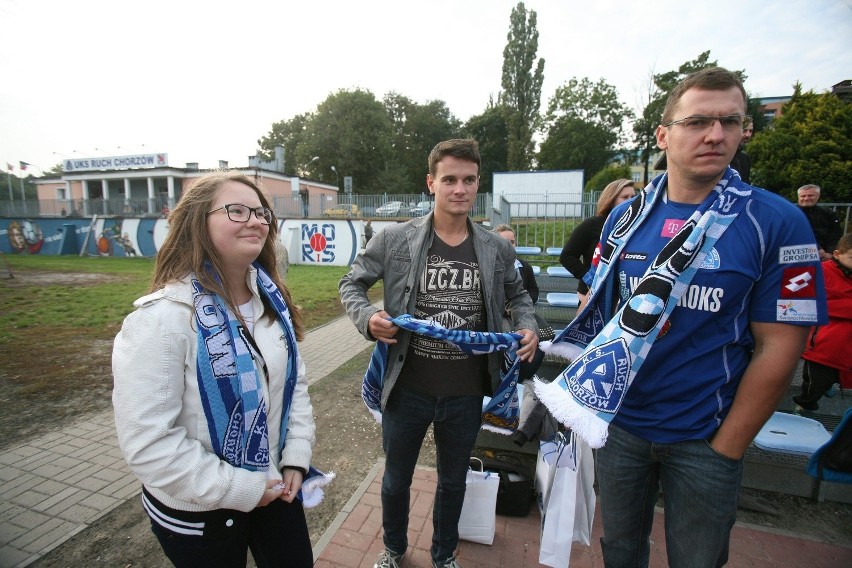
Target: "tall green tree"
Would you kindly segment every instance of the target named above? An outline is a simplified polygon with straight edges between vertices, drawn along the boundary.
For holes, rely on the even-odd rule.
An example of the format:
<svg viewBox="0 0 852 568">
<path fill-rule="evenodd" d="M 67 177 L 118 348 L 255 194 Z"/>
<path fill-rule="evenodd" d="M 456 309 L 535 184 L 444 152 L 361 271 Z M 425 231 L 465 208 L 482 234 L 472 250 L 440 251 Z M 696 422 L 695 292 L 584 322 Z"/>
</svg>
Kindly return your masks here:
<svg viewBox="0 0 852 568">
<path fill-rule="evenodd" d="M 359 193 L 381 193 L 388 190 L 382 175 L 395 169 L 392 153 L 392 141 L 393 125 L 385 107 L 370 91 L 357 89 L 351 91 L 341 90 L 328 96 L 318 107 L 305 129 L 303 144 L 296 149 L 296 163 L 310 163 L 309 175 L 325 179 L 334 178 L 329 166 L 335 165 L 342 183 L 343 176 L 353 176 L 353 191 Z M 319 160 L 311 162 L 313 156 L 318 156 Z"/>
<path fill-rule="evenodd" d="M 498 100 L 505 114 L 505 120 L 508 131 L 508 146 L 507 165 L 509 170 L 516 171 L 530 169 L 534 150 L 533 136 L 538 128 L 544 65 L 544 58 L 536 59 L 538 44 L 537 16 L 535 11 L 527 11 L 522 1 L 511 11 L 509 32 L 503 54 L 504 59 L 502 70 L 501 90 Z"/>
<path fill-rule="evenodd" d="M 755 185 L 777 191 L 794 201 L 796 189 L 804 184 L 813 183 L 821 186 L 821 202 L 852 202 L 852 103 L 847 103 L 831 93 L 816 94 L 812 91 L 802 92 L 801 85 L 796 84 L 792 98 L 783 108 L 783 113 L 773 121 L 772 126 L 756 134 L 747 147 L 748 153 L 753 160 L 752 175 Z"/>
<path fill-rule="evenodd" d="M 426 190 L 425 182 L 427 170 L 427 157 L 433 146 L 442 140 L 458 137 L 461 129 L 461 123 L 450 111 L 444 101 L 437 100 L 429 101 L 424 104 L 419 104 L 402 95 L 392 92 L 385 95 L 384 102 L 393 126 L 393 137 L 392 141 L 393 161 L 401 177 L 386 191 L 398 193 L 411 193 L 422 192 Z"/>
<path fill-rule="evenodd" d="M 558 88 L 549 102 L 545 119 L 546 137 L 541 146 L 538 161 L 541 169 L 583 169 L 587 177 L 591 177 L 610 162 L 617 153 L 619 144 L 623 139 L 623 123 L 633 116 L 632 111 L 619 100 L 616 88 L 601 79 L 594 84 L 589 78 L 578 79 L 574 77 Z"/>
<path fill-rule="evenodd" d="M 310 113 L 298 114 L 290 119 L 273 123 L 271 131 L 257 141 L 262 159 L 269 160 L 274 159 L 274 147 L 279 146 L 284 146 L 284 174 L 293 176 L 297 175 L 300 164 L 296 162 L 297 148 L 303 145 L 306 128 L 312 117 Z"/>
<path fill-rule="evenodd" d="M 490 101 L 484 113 L 471 117 L 465 124 L 463 128 L 463 135 L 474 139 L 478 141 L 481 159 L 479 192 L 492 192 L 492 179 L 495 172 L 507 171 L 508 142 L 507 144 L 508 130 L 503 110 Z"/>
</svg>

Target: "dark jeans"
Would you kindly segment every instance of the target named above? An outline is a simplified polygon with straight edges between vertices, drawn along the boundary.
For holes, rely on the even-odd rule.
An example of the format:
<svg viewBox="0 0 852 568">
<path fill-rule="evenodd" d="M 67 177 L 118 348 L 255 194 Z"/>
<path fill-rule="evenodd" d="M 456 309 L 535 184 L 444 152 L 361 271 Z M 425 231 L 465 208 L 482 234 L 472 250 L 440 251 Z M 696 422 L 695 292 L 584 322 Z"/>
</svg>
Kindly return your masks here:
<svg viewBox="0 0 852 568">
<path fill-rule="evenodd" d="M 382 416 L 383 444 L 386 460 L 381 492 L 383 512 L 384 543 L 386 548 L 396 554 L 404 554 L 408 545 L 407 535 L 409 516 L 410 485 L 421 447 L 429 425 L 433 425 L 437 455 L 437 468 L 438 478 L 433 510 L 433 534 L 431 552 L 432 559 L 439 564 L 452 557 L 458 544 L 458 524 L 464 498 L 466 477 L 471 453 L 481 425 L 482 396 L 435 397 L 397 386 L 392 392 Z"/>
<path fill-rule="evenodd" d="M 648 567 L 650 551 L 649 541 L 654 515 L 654 509 L 661 485 L 665 503 L 665 529 L 668 564 L 672 567 L 706 568 L 723 566 L 728 558 L 730 532 L 735 522 L 742 471 L 742 460 L 733 460 L 716 453 L 705 439 L 664 444 L 648 442 L 610 424 L 607 444 L 596 452 L 596 463 L 604 536 L 600 539 L 606 568 L 625 567 Z"/>
<path fill-rule="evenodd" d="M 802 389 L 800 394 L 793 397 L 794 402 L 805 410 L 816 411 L 819 407 L 818 402 L 823 395 L 831 388 L 833 384 L 839 382 L 839 370 L 817 363 L 805 359 L 803 367 L 803 374 Z"/>
<path fill-rule="evenodd" d="M 161 513 L 171 513 L 170 518 L 178 517 L 183 522 L 204 523 L 204 534 L 199 536 L 176 533 L 151 520 L 152 529 L 168 559 L 178 568 L 245 568 L 247 561 L 247 550 L 251 549 L 252 555 L 259 568 L 291 567 L 308 568 L 313 565 L 313 554 L 302 503 L 296 500 L 292 503 L 276 500 L 266 506 L 257 508 L 248 513 L 234 510 L 220 510 L 198 513 L 179 512 L 162 507 L 158 508 Z"/>
</svg>

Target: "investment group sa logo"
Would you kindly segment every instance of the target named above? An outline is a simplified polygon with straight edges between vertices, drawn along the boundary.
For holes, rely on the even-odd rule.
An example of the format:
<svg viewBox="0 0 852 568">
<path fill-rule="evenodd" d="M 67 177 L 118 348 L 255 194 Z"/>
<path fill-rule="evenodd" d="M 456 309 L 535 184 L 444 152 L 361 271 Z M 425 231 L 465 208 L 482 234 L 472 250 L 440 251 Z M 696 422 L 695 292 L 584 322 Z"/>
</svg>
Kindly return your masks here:
<svg viewBox="0 0 852 568">
<path fill-rule="evenodd" d="M 301 239 L 302 261 L 321 263 L 332 263 L 335 259 L 335 226 L 332 224 L 307 224 L 303 223 L 301 226 Z"/>
</svg>

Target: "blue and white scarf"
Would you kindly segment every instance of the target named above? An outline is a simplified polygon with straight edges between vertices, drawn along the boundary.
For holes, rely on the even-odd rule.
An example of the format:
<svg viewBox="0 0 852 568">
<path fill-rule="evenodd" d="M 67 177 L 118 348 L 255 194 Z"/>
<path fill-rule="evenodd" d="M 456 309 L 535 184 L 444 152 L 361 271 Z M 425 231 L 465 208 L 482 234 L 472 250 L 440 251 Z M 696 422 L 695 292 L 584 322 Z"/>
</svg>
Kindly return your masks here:
<svg viewBox="0 0 852 568">
<path fill-rule="evenodd" d="M 270 463 L 267 415 L 267 404 L 263 397 L 262 379 L 255 364 L 248 332 L 219 296 L 208 292 L 193 276 L 191 280 L 196 320 L 198 324 L 197 345 L 197 378 L 214 453 L 233 466 L 253 471 L 267 470 Z M 279 452 L 284 445 L 291 402 L 297 379 L 297 345 L 288 307 L 279 289 L 259 264 L 255 263 L 258 289 L 274 308 L 284 333 L 287 344 L 287 359 Z"/>
<path fill-rule="evenodd" d="M 657 177 L 633 201 L 617 221 L 602 247 L 600 260 L 591 285 L 589 302 L 573 321 L 550 343 L 542 343 L 541 350 L 573 361 L 551 384 L 535 379 L 535 392 L 555 418 L 571 428 L 593 448 L 602 447 L 606 443 L 608 426 L 618 410 L 628 389 L 675 306 L 716 242 L 749 200 L 751 189 L 741 182 L 738 174 L 729 167 L 719 183 L 654 260 L 632 294 L 612 318 L 615 280 L 610 273 L 629 239 L 648 216 L 655 205 L 665 198 L 668 174 Z"/>
<path fill-rule="evenodd" d="M 518 426 L 520 414 L 517 387 L 521 359 L 515 356 L 520 339 L 524 336 L 517 333 L 498 333 L 448 329 L 433 321 L 419 320 L 408 314 L 389 319 L 398 327 L 425 336 L 442 340 L 456 347 L 463 352 L 474 355 L 483 355 L 499 351 L 505 351 L 501 366 L 501 383 L 497 390 L 483 408 L 483 428 L 503 434 L 511 434 Z M 387 363 L 388 345 L 382 342 L 377 342 L 362 384 L 362 399 L 377 421 L 381 423 L 381 397 Z"/>
</svg>

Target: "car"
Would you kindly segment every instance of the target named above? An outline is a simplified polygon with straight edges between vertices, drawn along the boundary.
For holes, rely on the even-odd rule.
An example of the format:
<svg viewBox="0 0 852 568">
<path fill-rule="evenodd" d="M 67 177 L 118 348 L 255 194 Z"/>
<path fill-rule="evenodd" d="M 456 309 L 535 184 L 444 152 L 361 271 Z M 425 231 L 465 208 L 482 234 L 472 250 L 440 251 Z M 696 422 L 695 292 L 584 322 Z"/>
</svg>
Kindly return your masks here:
<svg viewBox="0 0 852 568">
<path fill-rule="evenodd" d="M 360 217 L 362 214 L 357 204 L 338 204 L 322 212 L 324 216 L 333 217 L 345 217 L 349 218 L 356 217 Z"/>
<path fill-rule="evenodd" d="M 416 217 L 424 215 L 430 212 L 434 207 L 434 201 L 420 201 L 415 206 L 410 209 L 410 214 L 412 217 Z"/>
<path fill-rule="evenodd" d="M 376 209 L 376 216 L 381 217 L 396 217 L 405 215 L 408 209 L 401 201 L 391 201 L 382 205 Z"/>
</svg>

